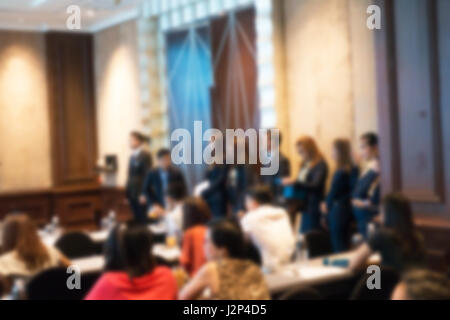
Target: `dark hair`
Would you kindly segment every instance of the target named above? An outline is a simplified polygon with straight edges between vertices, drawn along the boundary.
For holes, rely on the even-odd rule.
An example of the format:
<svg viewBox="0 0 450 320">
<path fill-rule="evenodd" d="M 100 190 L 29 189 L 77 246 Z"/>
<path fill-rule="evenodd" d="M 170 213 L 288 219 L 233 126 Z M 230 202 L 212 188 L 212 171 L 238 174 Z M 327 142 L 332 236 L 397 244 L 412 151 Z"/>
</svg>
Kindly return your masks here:
<svg viewBox="0 0 450 320">
<path fill-rule="evenodd" d="M 185 185 L 182 183 L 177 182 L 175 183 L 170 183 L 168 187 L 166 192 L 166 196 L 167 196 L 175 200 L 175 201 L 179 201 L 183 200 L 186 196 L 186 194 L 187 194 Z"/>
<path fill-rule="evenodd" d="M 262 185 L 258 185 L 258 186 L 253 187 L 247 192 L 247 196 L 254 200 L 260 204 L 263 205 L 272 203 L 273 199 L 273 195 L 271 190 L 269 186 Z"/>
<path fill-rule="evenodd" d="M 110 232 L 105 242 L 104 246 L 105 266 L 105 270 L 110 272 L 119 271 L 124 271 L 125 269 L 123 259 L 121 255 L 121 251 L 119 239 L 119 234 L 120 226 L 115 226 Z"/>
<path fill-rule="evenodd" d="M 137 131 L 134 131 L 129 134 L 141 143 L 149 143 L 151 142 L 151 138 L 146 136 L 143 134 Z"/>
<path fill-rule="evenodd" d="M 343 169 L 349 171 L 353 168 L 353 163 L 351 151 L 351 144 L 349 140 L 345 139 L 336 139 L 333 144 L 333 146 L 335 149 L 337 153 L 337 165 L 338 169 Z"/>
<path fill-rule="evenodd" d="M 230 258 L 239 259 L 243 258 L 244 244 L 244 236 L 242 230 L 234 223 L 228 220 L 221 220 L 213 222 L 209 225 L 209 229 L 211 240 L 216 247 L 226 249 Z"/>
<path fill-rule="evenodd" d="M 401 283 L 406 286 L 406 294 L 409 299 L 418 300 L 450 300 L 450 280 L 446 275 L 426 270 L 416 269 L 418 270 L 412 270 L 403 275 Z"/>
<path fill-rule="evenodd" d="M 157 153 L 157 159 L 160 159 L 166 156 L 170 156 L 171 153 L 169 149 L 168 149 L 162 148 L 164 149 L 160 149 Z"/>
<path fill-rule="evenodd" d="M 377 134 L 372 132 L 370 132 L 361 136 L 361 139 L 365 141 L 366 142 L 368 146 L 373 147 L 377 147 L 379 142 L 379 139 Z"/>
<path fill-rule="evenodd" d="M 401 194 L 397 193 L 388 194 L 383 200 L 384 218 L 384 223 L 383 227 L 391 232 L 397 238 L 399 242 L 403 244 L 405 251 L 413 253 L 414 252 L 418 253 L 421 246 L 420 237 L 416 231 L 413 216 L 412 208 L 409 200 Z"/>
<path fill-rule="evenodd" d="M 106 270 L 111 271 L 126 271 L 130 278 L 138 278 L 152 272 L 155 266 L 155 262 L 152 253 L 153 242 L 152 235 L 148 228 L 146 226 L 136 225 L 120 225 L 111 232 L 105 245 L 106 265 Z"/>
<path fill-rule="evenodd" d="M 184 202 L 182 209 L 183 213 L 183 230 L 187 230 L 193 227 L 200 225 L 206 225 L 210 221 L 212 216 L 210 209 L 205 201 L 201 198 L 187 198 Z"/>
</svg>

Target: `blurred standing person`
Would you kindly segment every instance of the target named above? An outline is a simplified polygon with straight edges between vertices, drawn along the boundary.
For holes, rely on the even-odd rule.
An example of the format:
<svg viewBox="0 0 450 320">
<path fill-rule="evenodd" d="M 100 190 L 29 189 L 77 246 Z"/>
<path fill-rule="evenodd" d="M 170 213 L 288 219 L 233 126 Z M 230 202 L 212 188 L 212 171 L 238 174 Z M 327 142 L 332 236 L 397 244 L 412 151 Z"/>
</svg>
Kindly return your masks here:
<svg viewBox="0 0 450 320">
<path fill-rule="evenodd" d="M 229 171 L 229 168 L 226 164 L 226 158 L 223 145 L 222 140 L 218 141 L 215 137 L 211 139 L 211 143 L 215 144 L 216 148 L 213 155 L 214 159 L 213 164 L 208 167 L 205 175 L 205 179 L 209 186 L 201 192 L 201 196 L 207 203 L 211 211 L 213 218 L 217 219 L 226 217 L 228 214 L 228 200 L 227 183 Z M 219 148 L 220 155 L 217 153 Z"/>
<path fill-rule="evenodd" d="M 349 141 L 345 139 L 338 139 L 334 141 L 332 151 L 332 157 L 336 164 L 336 170 L 333 177 L 330 190 L 326 198 L 326 201 L 322 203 L 322 211 L 327 217 L 328 224 L 330 231 L 333 250 L 335 253 L 344 252 L 349 248 L 350 235 L 349 230 L 352 215 L 351 196 L 354 182 L 358 176 L 358 170 L 352 161 L 351 145 Z"/>
<path fill-rule="evenodd" d="M 152 158 L 149 152 L 144 149 L 146 139 L 140 132 L 132 132 L 130 135 L 130 145 L 132 153 L 129 163 L 128 174 L 128 178 L 126 188 L 127 199 L 133 213 L 135 221 L 140 222 L 144 222 L 146 219 L 146 200 L 144 196 L 142 196 L 142 192 L 146 175 L 152 166 Z"/>
<path fill-rule="evenodd" d="M 305 200 L 304 207 L 302 214 L 301 233 L 306 233 L 310 231 L 320 229 L 321 212 L 320 207 L 325 195 L 325 191 L 328 172 L 328 166 L 322 154 L 319 150 L 316 143 L 313 138 L 306 136 L 301 138 L 297 142 L 297 150 L 302 159 L 299 173 L 296 179 L 287 178 L 283 179 L 283 186 L 293 186 L 296 191 L 304 193 Z M 291 213 L 296 215 L 297 211 L 294 207 Z"/>
<path fill-rule="evenodd" d="M 361 157 L 364 162 L 364 168 L 359 178 L 353 191 L 352 198 L 353 214 L 357 222 L 358 227 L 358 231 L 366 240 L 368 236 L 368 226 L 373 219 L 379 212 L 378 207 L 380 203 L 380 179 L 379 160 L 378 137 L 375 133 L 367 133 L 361 137 Z"/>
<path fill-rule="evenodd" d="M 242 215 L 245 211 L 245 196 L 247 191 L 253 186 L 257 184 L 257 166 L 250 164 L 249 146 L 247 142 L 241 142 L 245 144 L 245 154 L 243 158 L 245 158 L 245 163 L 239 165 L 238 160 L 239 156 L 236 157 L 235 161 L 235 165 L 231 166 L 229 172 L 227 182 L 228 198 L 230 202 L 233 215 L 238 216 Z M 241 151 L 241 149 L 238 145 L 239 142 L 235 142 L 235 150 Z"/>
<path fill-rule="evenodd" d="M 182 189 L 187 190 L 186 182 L 182 171 L 172 165 L 170 149 L 162 149 L 158 151 L 157 158 L 157 167 L 149 172 L 146 177 L 143 189 L 143 194 L 145 195 L 147 203 L 147 209 L 154 213 L 156 217 L 165 213 L 165 196 L 170 185 L 175 184 L 179 184 Z"/>
<path fill-rule="evenodd" d="M 282 182 L 283 179 L 290 177 L 291 173 L 291 169 L 290 162 L 288 158 L 284 156 L 280 149 L 282 142 L 282 136 L 280 132 L 279 137 L 279 142 L 277 148 L 272 142 L 272 136 L 270 130 L 267 133 L 267 147 L 268 155 L 272 160 L 278 153 L 279 159 L 279 170 L 277 174 L 265 176 L 261 176 L 261 183 L 267 185 L 271 188 L 275 203 L 279 205 L 284 204 L 284 198 Z"/>
</svg>

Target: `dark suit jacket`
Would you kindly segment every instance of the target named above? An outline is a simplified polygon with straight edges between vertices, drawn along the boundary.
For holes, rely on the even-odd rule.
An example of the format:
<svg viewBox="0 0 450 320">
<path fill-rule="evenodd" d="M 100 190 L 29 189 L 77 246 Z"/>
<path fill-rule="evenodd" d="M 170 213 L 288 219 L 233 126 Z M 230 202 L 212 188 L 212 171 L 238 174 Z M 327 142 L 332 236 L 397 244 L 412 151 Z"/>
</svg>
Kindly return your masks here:
<svg viewBox="0 0 450 320">
<path fill-rule="evenodd" d="M 149 207 L 156 205 L 165 206 L 165 196 L 163 188 L 163 182 L 161 176 L 161 169 L 157 168 L 149 172 L 146 178 L 143 189 L 143 193 L 146 197 L 148 202 Z M 186 189 L 186 184 L 184 176 L 182 172 L 178 168 L 174 167 L 170 167 L 168 171 L 168 181 L 167 186 L 174 183 L 181 183 Z"/>
<path fill-rule="evenodd" d="M 227 198 L 228 194 L 227 189 L 227 181 L 229 169 L 228 165 L 214 165 L 209 167 L 206 173 L 206 179 L 209 183 L 209 188 L 203 192 L 201 196 L 208 204 L 212 213 L 215 218 L 225 217 L 227 209 Z"/>
<path fill-rule="evenodd" d="M 310 169 L 307 175 L 306 181 L 304 183 L 298 182 L 295 183 L 294 187 L 300 190 L 305 193 L 306 201 L 306 208 L 305 213 L 316 214 L 320 214 L 320 205 L 324 198 L 325 194 L 326 184 L 328 173 L 328 164 L 324 161 L 320 161 L 317 165 Z"/>
<path fill-rule="evenodd" d="M 137 199 L 141 194 L 144 183 L 145 178 L 148 172 L 152 166 L 152 158 L 149 153 L 145 151 L 141 151 L 137 157 L 131 157 L 130 159 L 128 171 L 128 176 L 126 188 L 126 194 L 129 199 Z"/>
<path fill-rule="evenodd" d="M 236 165 L 230 168 L 230 170 L 227 185 L 228 194 L 228 198 L 232 206 L 233 213 L 237 213 L 241 210 L 245 210 L 245 199 L 247 191 L 253 186 L 257 184 L 258 180 L 256 174 L 254 166 L 248 165 Z M 236 176 L 232 180 L 231 173 L 235 171 Z"/>
<path fill-rule="evenodd" d="M 354 186 L 354 182 L 358 177 L 358 170 L 356 167 L 352 169 L 352 171 L 348 172 L 344 170 L 337 170 L 334 175 L 332 180 L 331 187 L 326 200 L 329 211 L 330 209 L 331 211 L 335 204 L 342 206 L 346 206 L 347 209 L 351 202 L 352 191 Z"/>
</svg>

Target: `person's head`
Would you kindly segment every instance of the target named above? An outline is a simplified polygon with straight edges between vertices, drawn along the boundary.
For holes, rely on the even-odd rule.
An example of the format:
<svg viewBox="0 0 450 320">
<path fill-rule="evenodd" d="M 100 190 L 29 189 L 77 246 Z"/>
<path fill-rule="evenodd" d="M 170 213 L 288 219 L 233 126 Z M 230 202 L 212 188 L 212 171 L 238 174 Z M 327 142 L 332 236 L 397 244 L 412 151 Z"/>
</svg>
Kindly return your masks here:
<svg viewBox="0 0 450 320">
<path fill-rule="evenodd" d="M 401 194 L 397 193 L 393 193 L 388 195 L 383 199 L 382 208 L 382 223 L 384 227 L 394 231 L 400 234 L 411 234 L 414 230 L 414 223 L 413 214 L 410 202 L 406 197 Z"/>
<path fill-rule="evenodd" d="M 121 229 L 123 229 L 123 225 L 119 225 L 111 230 L 105 242 L 104 246 L 105 266 L 105 270 L 110 272 L 125 271 L 125 267 L 124 262 L 121 251 L 120 236 Z"/>
<path fill-rule="evenodd" d="M 4 253 L 15 251 L 20 259 L 25 263 L 26 267 L 30 270 L 35 270 L 45 265 L 50 259 L 48 252 L 41 240 L 39 236 L 35 225 L 31 219 L 25 214 L 21 213 L 18 213 L 7 216 L 3 226 L 3 233 L 2 237 L 3 249 Z"/>
<path fill-rule="evenodd" d="M 130 278 L 138 278 L 152 272 L 155 267 L 155 261 L 152 253 L 153 243 L 152 234 L 146 226 L 140 225 L 122 225 L 118 228 L 116 241 L 119 243 L 119 254 L 122 260 L 122 264 L 124 269 L 128 274 Z M 121 267 L 120 262 L 118 267 Z"/>
<path fill-rule="evenodd" d="M 242 259 L 244 248 L 244 236 L 242 231 L 237 224 L 227 220 L 219 220 L 221 221 L 216 221 L 210 224 L 205 241 L 205 255 L 209 261 L 224 258 Z"/>
<path fill-rule="evenodd" d="M 250 189 L 247 193 L 245 202 L 246 206 L 246 209 L 250 211 L 257 209 L 258 207 L 271 204 L 273 200 L 273 196 L 270 187 L 261 185 L 262 186 L 256 186 Z"/>
<path fill-rule="evenodd" d="M 146 138 L 142 133 L 135 131 L 130 134 L 130 145 L 131 149 L 135 150 L 142 146 L 145 143 L 146 139 Z"/>
<path fill-rule="evenodd" d="M 306 136 L 304 136 L 297 140 L 296 146 L 298 154 L 302 157 L 304 163 L 310 163 L 310 165 L 314 165 L 318 163 L 319 161 L 323 160 L 323 156 L 318 147 L 315 141 L 312 137 Z"/>
<path fill-rule="evenodd" d="M 351 169 L 353 165 L 353 164 L 351 148 L 351 144 L 349 140 L 345 139 L 336 139 L 333 144 L 332 153 L 332 157 L 333 159 L 336 163 L 338 169 L 352 170 Z"/>
<path fill-rule="evenodd" d="M 201 198 L 187 198 L 183 203 L 182 209 L 183 215 L 183 230 L 187 230 L 193 227 L 197 226 L 206 225 L 210 221 L 212 216 L 209 208 L 206 202 Z"/>
<path fill-rule="evenodd" d="M 378 135 L 374 133 L 367 133 L 363 135 L 362 135 L 360 139 L 360 150 L 362 159 L 366 161 L 374 159 L 378 157 L 378 146 L 379 142 Z"/>
<path fill-rule="evenodd" d="M 179 203 L 183 201 L 186 196 L 186 189 L 184 184 L 180 183 L 170 183 L 167 189 L 165 197 L 166 203 L 167 204 L 169 208 L 171 208 Z"/>
<path fill-rule="evenodd" d="M 171 161 L 171 153 L 169 149 L 162 149 L 158 151 L 157 156 L 157 163 L 159 168 L 164 170 L 168 170 L 170 167 L 172 162 Z"/>
<path fill-rule="evenodd" d="M 450 300 L 450 280 L 446 275 L 426 270 L 421 270 L 419 269 L 410 271 L 404 274 L 400 282 L 395 289 L 392 295 L 392 300 Z"/>
</svg>

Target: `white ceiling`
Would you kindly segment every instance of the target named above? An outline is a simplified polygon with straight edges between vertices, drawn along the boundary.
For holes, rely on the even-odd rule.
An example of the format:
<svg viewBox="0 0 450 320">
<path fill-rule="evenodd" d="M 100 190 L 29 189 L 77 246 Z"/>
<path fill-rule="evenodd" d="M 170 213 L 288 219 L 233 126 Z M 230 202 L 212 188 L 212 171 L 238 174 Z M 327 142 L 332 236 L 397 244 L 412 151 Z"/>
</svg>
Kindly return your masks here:
<svg viewBox="0 0 450 320">
<path fill-rule="evenodd" d="M 69 16 L 67 12 L 67 8 L 72 5 L 76 5 L 80 7 L 81 11 L 81 32 L 95 32 L 111 26 L 137 17 L 139 13 L 139 5 L 142 0 L 0 0 L 0 29 L 17 30 L 46 31 L 53 30 L 64 31 L 68 31 L 66 27 L 66 21 Z"/>
</svg>

